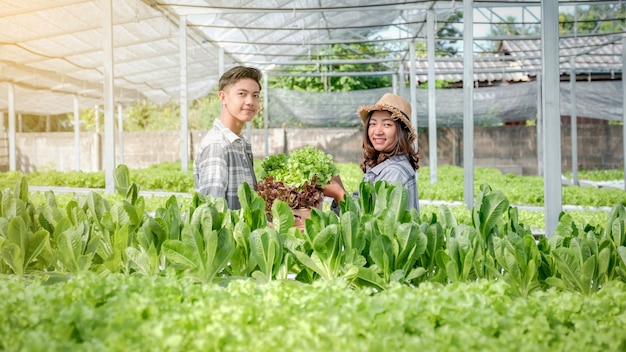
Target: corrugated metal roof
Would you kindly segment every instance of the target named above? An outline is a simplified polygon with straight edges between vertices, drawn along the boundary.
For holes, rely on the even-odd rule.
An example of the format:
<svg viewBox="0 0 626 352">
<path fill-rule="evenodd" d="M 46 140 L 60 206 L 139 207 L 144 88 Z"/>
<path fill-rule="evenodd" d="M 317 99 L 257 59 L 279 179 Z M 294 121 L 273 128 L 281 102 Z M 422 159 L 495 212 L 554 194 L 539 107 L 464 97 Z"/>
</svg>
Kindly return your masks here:
<svg viewBox="0 0 626 352">
<path fill-rule="evenodd" d="M 541 71 L 541 41 L 537 39 L 517 39 L 513 40 L 503 40 L 498 54 L 476 57 L 474 63 L 474 80 L 483 82 L 502 81 L 509 81 L 514 82 L 527 81 Z M 563 73 L 569 73 L 571 69 L 571 57 L 575 58 L 575 69 L 577 73 L 593 73 L 622 72 L 622 35 L 609 34 L 611 35 L 596 35 L 562 38 L 560 40 L 560 68 Z M 459 82 L 463 80 L 463 58 L 438 58 L 435 63 L 436 71 L 436 78 Z M 416 62 L 418 81 L 425 83 L 428 79 L 428 61 L 424 58 L 418 58 Z M 404 70 L 408 70 L 410 63 L 406 61 Z"/>
<path fill-rule="evenodd" d="M 493 56 L 477 58 L 474 62 L 474 80 L 483 82 L 504 81 L 519 82 L 528 81 L 530 76 L 534 75 L 536 71 L 523 69 L 518 60 L 495 55 Z M 462 58 L 451 58 L 449 59 L 439 59 L 435 62 L 436 72 L 435 77 L 438 79 L 459 82 L 464 79 L 463 72 L 464 63 Z M 428 62 L 424 59 L 417 59 L 416 64 L 417 82 L 426 82 L 428 79 Z M 405 63 L 406 70 L 408 70 L 410 63 Z"/>
<path fill-rule="evenodd" d="M 584 36 L 561 38 L 559 46 L 560 66 L 561 70 L 569 72 L 572 68 L 570 63 L 571 57 L 575 57 L 575 65 L 574 69 L 578 72 L 605 72 L 613 70 L 621 71 L 622 67 L 622 35 L 591 35 Z M 520 66 L 526 69 L 538 72 L 541 68 L 541 40 L 530 40 L 520 39 L 503 41 L 501 49 L 503 53 L 519 60 Z"/>
</svg>

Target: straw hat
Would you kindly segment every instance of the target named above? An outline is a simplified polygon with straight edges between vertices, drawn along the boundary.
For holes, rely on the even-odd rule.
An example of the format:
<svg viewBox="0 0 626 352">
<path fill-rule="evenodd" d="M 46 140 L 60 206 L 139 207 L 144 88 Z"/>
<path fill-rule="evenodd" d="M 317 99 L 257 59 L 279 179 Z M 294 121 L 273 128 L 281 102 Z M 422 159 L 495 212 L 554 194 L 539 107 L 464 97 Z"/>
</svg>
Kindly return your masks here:
<svg viewBox="0 0 626 352">
<path fill-rule="evenodd" d="M 416 134 L 410 121 L 411 109 L 410 103 L 400 96 L 386 92 L 374 106 L 362 106 L 357 109 L 357 111 L 364 125 L 367 123 L 367 120 L 371 112 L 381 110 L 391 112 L 391 117 L 395 120 L 399 119 L 404 124 L 408 131 L 410 141 L 414 141 L 416 137 Z"/>
</svg>

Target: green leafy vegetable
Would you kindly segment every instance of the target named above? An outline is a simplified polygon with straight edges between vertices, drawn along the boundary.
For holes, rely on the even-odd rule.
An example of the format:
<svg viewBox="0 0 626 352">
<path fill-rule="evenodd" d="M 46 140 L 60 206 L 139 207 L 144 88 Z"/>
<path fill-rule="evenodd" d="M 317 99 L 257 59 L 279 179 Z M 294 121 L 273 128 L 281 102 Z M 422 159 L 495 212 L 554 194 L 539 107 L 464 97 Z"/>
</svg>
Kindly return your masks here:
<svg viewBox="0 0 626 352">
<path fill-rule="evenodd" d="M 309 145 L 307 145 L 291 152 L 289 156 L 279 154 L 275 156 L 266 158 L 263 164 L 263 168 L 267 172 L 267 176 L 272 176 L 276 182 L 283 182 L 286 186 L 299 188 L 307 184 L 312 184 L 315 177 L 317 177 L 317 185 L 326 185 L 332 177 L 339 173 L 333 161 L 332 155 L 326 153 L 322 150 Z"/>
<path fill-rule="evenodd" d="M 262 167 L 265 174 L 262 176 L 265 177 L 268 175 L 272 174 L 284 168 L 286 164 L 287 160 L 287 155 L 280 153 L 281 154 L 271 155 L 265 158 L 262 163 Z"/>
<path fill-rule="evenodd" d="M 294 150 L 290 155 L 280 154 L 266 157 L 262 164 L 264 176 L 255 186 L 257 193 L 266 201 L 266 213 L 271 221 L 271 208 L 274 200 L 282 200 L 292 208 L 312 208 L 317 207 L 323 202 L 324 198 L 322 193 L 318 186 L 327 184 L 333 176 L 337 175 L 338 171 L 334 164 L 332 156 L 317 148 L 307 145 L 299 149 Z"/>
</svg>

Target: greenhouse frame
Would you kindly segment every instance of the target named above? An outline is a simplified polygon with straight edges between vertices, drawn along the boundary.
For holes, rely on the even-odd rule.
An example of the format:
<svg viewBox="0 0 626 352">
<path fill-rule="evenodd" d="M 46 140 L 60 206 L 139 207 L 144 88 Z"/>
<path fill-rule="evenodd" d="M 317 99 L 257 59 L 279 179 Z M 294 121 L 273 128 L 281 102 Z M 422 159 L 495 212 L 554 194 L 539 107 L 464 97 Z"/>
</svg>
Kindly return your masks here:
<svg viewBox="0 0 626 352">
<path fill-rule="evenodd" d="M 16 122 L 18 114 L 43 115 L 73 113 L 76 136 L 80 132 L 79 109 L 103 105 L 104 117 L 104 164 L 107 192 L 113 192 L 115 160 L 115 114 L 121 119 L 121 107 L 143 98 L 161 104 L 174 100 L 180 103 L 181 145 L 181 168 L 187 170 L 189 146 L 187 120 L 188 103 L 212 92 L 221 73 L 237 63 L 259 67 L 266 77 L 291 75 L 289 68 L 295 65 L 312 65 L 318 70 L 299 74 L 326 77 L 384 75 L 393 77 L 393 91 L 407 96 L 413 106 L 417 106 L 417 87 L 419 83 L 445 80 L 462 81 L 460 121 L 463 126 L 465 204 L 472 208 L 474 191 L 473 154 L 474 102 L 481 83 L 497 81 L 517 82 L 534 81 L 538 136 L 542 136 L 541 159 L 544 179 L 546 234 L 554 231 L 562 208 L 561 187 L 561 115 L 572 116 L 572 136 L 576 133 L 577 102 L 577 75 L 604 74 L 612 86 L 605 91 L 614 99 L 610 103 L 591 101 L 591 109 L 604 104 L 609 110 L 596 118 L 622 122 L 626 137 L 626 92 L 623 74 L 626 54 L 625 5 L 622 1 L 559 1 L 517 0 L 413 1 L 204 0 L 1 0 L 0 25 L 3 39 L 0 48 L 0 115 L 8 146 L 9 170 L 15 170 L 15 144 Z M 378 57 L 363 55 L 360 59 L 332 60 L 319 54 L 331 46 L 360 43 L 389 43 L 399 48 Z M 428 84 L 426 124 L 429 132 L 431 183 L 437 180 L 436 130 L 442 115 L 436 108 L 436 84 Z M 559 12 L 565 10 L 575 14 L 586 11 L 591 4 L 603 7 L 594 29 L 579 33 L 576 15 L 571 30 L 559 32 Z M 489 27 L 508 21 L 503 14 L 512 9 L 518 10 L 520 34 L 490 36 Z M 332 64 L 383 63 L 384 70 L 364 72 L 331 72 Z M 464 14 L 457 25 L 462 37 L 439 37 L 437 32 L 455 12 Z M 456 43 L 459 54 L 451 59 L 435 55 L 436 43 Z M 273 91 L 266 89 L 264 96 L 266 126 L 272 118 Z M 573 77 L 567 85 L 571 99 L 562 104 L 563 74 Z M 502 43 L 498 51 L 488 52 L 484 48 L 495 42 Z M 416 43 L 425 43 L 426 53 L 416 53 Z M 599 32 L 600 23 L 610 23 L 611 30 Z M 417 108 L 410 118 L 418 126 Z M 624 155 L 626 159 L 626 143 L 622 142 Z M 76 137 L 75 149 L 81 148 Z"/>
</svg>

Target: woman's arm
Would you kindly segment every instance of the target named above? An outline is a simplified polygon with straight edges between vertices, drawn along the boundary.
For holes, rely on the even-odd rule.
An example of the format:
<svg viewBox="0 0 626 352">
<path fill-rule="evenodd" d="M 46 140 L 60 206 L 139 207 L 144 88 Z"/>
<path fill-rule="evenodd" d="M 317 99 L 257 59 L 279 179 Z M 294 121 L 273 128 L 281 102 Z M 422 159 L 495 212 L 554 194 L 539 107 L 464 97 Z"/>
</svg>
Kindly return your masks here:
<svg viewBox="0 0 626 352">
<path fill-rule="evenodd" d="M 328 184 L 322 188 L 322 192 L 323 192 L 325 196 L 333 198 L 335 202 L 343 201 L 344 197 L 347 193 L 343 185 L 339 175 L 335 175 L 337 176 L 333 176 Z"/>
</svg>

